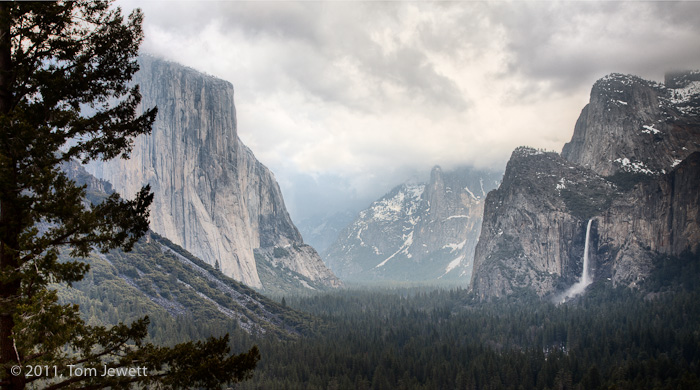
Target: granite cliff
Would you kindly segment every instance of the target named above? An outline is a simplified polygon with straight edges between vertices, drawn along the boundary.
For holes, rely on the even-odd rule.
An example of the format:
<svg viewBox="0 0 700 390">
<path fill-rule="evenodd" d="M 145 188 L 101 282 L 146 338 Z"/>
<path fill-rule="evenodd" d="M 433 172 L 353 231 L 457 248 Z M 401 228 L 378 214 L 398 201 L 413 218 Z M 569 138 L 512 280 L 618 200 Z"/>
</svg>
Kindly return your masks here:
<svg viewBox="0 0 700 390">
<path fill-rule="evenodd" d="M 62 302 L 79 304 L 82 313 L 90 324 L 116 324 L 121 321 L 129 321 L 147 314 L 152 320 L 150 333 L 155 337 L 178 338 L 189 332 L 188 337 L 192 337 L 192 331 L 204 334 L 222 326 L 231 329 L 239 328 L 251 334 L 271 334 L 281 338 L 294 338 L 308 329 L 309 318 L 267 298 L 247 286 L 228 277 L 167 239 L 149 230 L 135 245 L 129 253 L 117 248 L 107 253 L 93 253 L 80 261 L 90 265 L 90 270 L 82 280 L 69 287 L 62 285 L 55 286 Z M 60 166 L 68 178 L 85 187 L 85 202 L 100 203 L 113 192 L 110 183 L 94 177 L 77 161 L 69 161 Z"/>
<path fill-rule="evenodd" d="M 609 176 L 621 171 L 654 174 L 667 172 L 692 152 L 700 149 L 700 72 L 689 72 L 666 76 L 666 85 L 645 80 L 635 76 L 612 74 L 597 81 L 592 88 L 589 104 L 584 108 L 576 124 L 571 141 L 564 146 L 561 154 L 565 159 L 589 168 L 603 176 Z"/>
<path fill-rule="evenodd" d="M 361 282 L 378 281 L 454 282 L 468 283 L 470 279 L 474 249 L 480 232 L 484 198 L 487 192 L 498 184 L 501 174 L 463 168 L 445 172 L 438 166 L 431 170 L 429 182 L 400 185 L 365 209 L 339 236 L 338 240 L 324 254 L 324 259 L 338 276 L 349 281 Z"/>
<path fill-rule="evenodd" d="M 109 181 L 119 193 L 130 194 L 149 182 L 155 195 L 151 211 L 151 229 L 186 249 L 212 266 L 218 266 L 223 273 L 251 286 L 270 292 L 299 288 L 324 288 L 338 285 L 339 281 L 325 265 L 314 249 L 304 244 L 301 236 L 289 217 L 278 185 L 273 175 L 238 138 L 233 86 L 229 83 L 174 63 L 142 55 L 139 61 L 141 69 L 133 79 L 141 87 L 143 107 L 158 106 L 159 112 L 151 134 L 137 138 L 130 160 L 115 160 L 91 165 L 87 169 L 96 176 Z M 259 273 L 262 266 L 266 275 L 263 279 Z M 279 255 L 284 250 L 285 256 L 273 256 L 275 249 Z"/>
<path fill-rule="evenodd" d="M 696 254 L 700 252 L 700 152 L 694 152 L 680 163 L 668 173 L 642 182 L 612 202 L 611 206 L 597 217 L 599 250 L 601 256 L 601 266 L 612 268 L 609 274 L 615 284 L 635 285 L 652 271 L 654 260 L 660 255 L 679 256 L 687 252 Z"/>
<path fill-rule="evenodd" d="M 573 283 L 581 271 L 580 257 L 583 252 L 587 219 L 598 209 L 604 207 L 615 190 L 613 185 L 591 171 L 567 161 L 556 153 L 521 147 L 514 151 L 508 164 L 500 187 L 488 194 L 484 208 L 484 217 L 481 233 L 475 252 L 472 288 L 480 297 L 498 297 L 511 294 L 518 289 L 527 288 L 543 295 Z M 576 197 L 583 192 L 595 195 L 590 203 L 579 204 Z M 586 201 L 589 197 L 581 197 Z"/>
<path fill-rule="evenodd" d="M 572 140 L 565 145 L 561 154 L 525 148 L 517 148 L 509 162 L 501 186 L 487 195 L 481 236 L 476 248 L 471 289 L 482 299 L 504 296 L 523 290 L 533 291 L 542 296 L 561 292 L 576 281 L 582 272 L 587 221 L 592 219 L 589 258 L 594 279 L 610 279 L 614 285 L 635 286 L 652 272 L 654 261 L 661 256 L 679 256 L 686 252 L 697 253 L 700 249 L 700 167 L 698 163 L 700 156 L 700 78 L 696 71 L 667 76 L 666 85 L 647 81 L 636 77 L 614 74 L 599 80 L 592 89 L 590 102 L 583 110 L 576 124 Z"/>
</svg>

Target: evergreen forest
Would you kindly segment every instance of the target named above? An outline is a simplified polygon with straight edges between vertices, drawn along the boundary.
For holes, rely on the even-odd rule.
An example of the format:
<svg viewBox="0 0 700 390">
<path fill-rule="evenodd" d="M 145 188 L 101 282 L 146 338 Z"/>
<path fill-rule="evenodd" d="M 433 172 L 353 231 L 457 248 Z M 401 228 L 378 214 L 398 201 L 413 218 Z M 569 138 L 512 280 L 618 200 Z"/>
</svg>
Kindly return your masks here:
<svg viewBox="0 0 700 390">
<path fill-rule="evenodd" d="M 276 305 L 287 324 L 276 326 L 287 331 L 249 332 L 235 323 L 209 313 L 210 321 L 202 321 L 198 314 L 175 316 L 134 297 L 124 297 L 116 284 L 109 288 L 110 293 L 91 299 L 80 296 L 81 309 L 89 321 L 95 321 L 95 312 L 109 313 L 110 322 L 126 316 L 147 314 L 152 318 L 149 333 L 154 340 L 165 344 L 229 333 L 233 351 L 240 352 L 257 345 L 262 356 L 251 379 L 235 385 L 240 389 L 693 389 L 700 388 L 700 304 L 700 259 L 696 256 L 658 259 L 656 272 L 637 289 L 614 288 L 609 280 L 598 280 L 581 296 L 560 305 L 525 292 L 505 300 L 478 302 L 466 289 L 435 289 L 424 286 L 365 290 L 351 289 L 300 296 L 280 296 Z M 114 263 L 133 275 L 141 274 L 141 284 L 149 276 L 139 268 L 131 270 Z"/>
<path fill-rule="evenodd" d="M 238 385 L 243 389 L 694 389 L 700 388 L 700 289 L 697 282 L 700 268 L 698 258 L 661 260 L 659 272 L 640 289 L 613 288 L 608 280 L 592 284 L 584 296 L 560 305 L 531 296 L 523 295 L 516 299 L 477 304 L 465 290 L 417 291 L 413 290 L 337 292 L 314 297 L 287 300 L 294 308 L 312 313 L 328 325 L 321 335 L 292 342 L 279 342 L 269 339 L 258 341 L 263 356 L 252 380 Z"/>
</svg>

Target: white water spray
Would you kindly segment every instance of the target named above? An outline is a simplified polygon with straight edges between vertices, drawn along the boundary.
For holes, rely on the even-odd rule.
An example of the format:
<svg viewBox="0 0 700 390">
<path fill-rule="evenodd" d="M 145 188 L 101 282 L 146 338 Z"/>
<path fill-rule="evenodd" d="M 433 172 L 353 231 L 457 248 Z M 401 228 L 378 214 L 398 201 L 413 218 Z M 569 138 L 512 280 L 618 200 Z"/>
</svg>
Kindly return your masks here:
<svg viewBox="0 0 700 390">
<path fill-rule="evenodd" d="M 592 218 L 588 221 L 585 239 L 584 251 L 583 260 L 583 271 L 581 276 L 578 282 L 573 285 L 565 292 L 561 302 L 564 302 L 568 298 L 570 298 L 580 294 L 584 291 L 586 287 L 592 283 L 589 273 L 589 249 L 590 231 L 592 223 Z"/>
</svg>

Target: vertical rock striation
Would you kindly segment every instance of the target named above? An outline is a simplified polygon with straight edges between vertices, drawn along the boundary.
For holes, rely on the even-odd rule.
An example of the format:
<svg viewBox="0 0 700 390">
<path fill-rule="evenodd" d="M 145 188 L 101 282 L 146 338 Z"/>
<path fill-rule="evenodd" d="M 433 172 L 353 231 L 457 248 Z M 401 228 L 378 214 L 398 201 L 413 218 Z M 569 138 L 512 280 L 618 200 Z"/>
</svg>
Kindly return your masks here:
<svg viewBox="0 0 700 390">
<path fill-rule="evenodd" d="M 143 55 L 139 60 L 141 68 L 133 81 L 141 86 L 143 107 L 158 106 L 159 112 L 151 134 L 137 139 L 130 159 L 90 165 L 89 169 L 95 175 L 111 182 L 120 193 L 131 194 L 143 185 L 150 184 L 155 195 L 151 211 L 151 228 L 210 264 L 218 264 L 225 274 L 256 288 L 268 289 L 274 287 L 275 277 L 268 279 L 266 286 L 262 283 L 256 262 L 256 252 L 275 247 L 287 248 L 296 254 L 281 266 L 300 272 L 301 277 L 320 286 L 337 285 L 337 280 L 313 250 L 304 245 L 301 236 L 289 217 L 279 188 L 272 174 L 238 138 L 234 104 L 233 87 L 230 83 L 173 63 Z"/>
<path fill-rule="evenodd" d="M 654 258 L 658 255 L 679 256 L 686 252 L 695 253 L 700 252 L 700 179 L 700 152 L 695 152 L 675 167 L 672 171 L 653 180 L 642 182 L 613 202 L 610 208 L 600 214 L 598 231 L 602 265 L 611 268 L 610 275 L 615 284 L 635 285 L 652 271 Z"/>
<path fill-rule="evenodd" d="M 583 110 L 576 124 L 571 141 L 563 147 L 562 156 L 568 160 L 591 169 L 601 175 L 609 176 L 619 172 L 636 172 L 648 174 L 655 174 L 667 172 L 694 151 L 700 151 L 700 73 L 688 72 L 666 77 L 673 87 L 641 79 L 635 76 L 612 74 L 596 82 L 592 89 L 589 103 Z"/>
<path fill-rule="evenodd" d="M 489 193 L 486 201 L 482 231 L 475 254 L 472 288 L 482 300 L 503 296 L 522 290 L 534 291 L 541 296 L 561 291 L 571 285 L 581 273 L 586 221 L 592 218 L 590 257 L 594 278 L 608 277 L 615 284 L 634 286 L 652 272 L 654 259 L 662 255 L 678 256 L 686 252 L 697 253 L 700 249 L 700 166 L 700 72 L 683 72 L 667 76 L 665 85 L 643 80 L 637 77 L 614 74 L 599 80 L 592 89 L 590 102 L 583 110 L 576 124 L 571 141 L 564 146 L 561 156 L 520 147 L 513 153 L 500 188 Z"/>
<path fill-rule="evenodd" d="M 522 146 L 514 151 L 508 164 L 500 187 L 487 195 L 484 211 L 484 219 L 479 240 L 475 251 L 472 289 L 481 298 L 499 297 L 509 295 L 520 289 L 530 289 L 541 296 L 574 283 L 581 272 L 587 220 L 599 209 L 606 207 L 614 191 L 613 185 L 591 171 L 566 161 L 555 152 L 544 152 Z"/>
</svg>

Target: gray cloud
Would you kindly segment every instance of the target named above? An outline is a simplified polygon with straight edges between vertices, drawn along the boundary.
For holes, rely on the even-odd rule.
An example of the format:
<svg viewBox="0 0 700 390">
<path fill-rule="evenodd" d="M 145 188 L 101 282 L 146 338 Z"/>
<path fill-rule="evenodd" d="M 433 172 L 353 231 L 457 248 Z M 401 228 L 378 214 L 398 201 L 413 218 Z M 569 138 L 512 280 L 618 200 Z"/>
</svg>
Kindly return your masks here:
<svg viewBox="0 0 700 390">
<path fill-rule="evenodd" d="M 700 2 L 592 2 L 558 3 L 537 2 L 533 3 L 501 4 L 490 17 L 502 24 L 507 33 L 508 47 L 513 56 L 509 64 L 509 70 L 533 81 L 548 80 L 555 90 L 565 92 L 590 85 L 591 81 L 611 72 L 631 73 L 660 80 L 664 71 L 675 66 L 696 68 L 700 66 Z"/>
<path fill-rule="evenodd" d="M 587 101 L 592 83 L 610 72 L 631 73 L 661 81 L 665 71 L 681 68 L 700 68 L 700 2 L 326 2 L 152 1 L 118 0 L 124 8 L 143 7 L 145 15 L 146 50 L 225 79 L 235 84 L 240 136 L 264 163 L 276 172 L 292 210 L 308 210 L 304 202 L 330 205 L 374 195 L 406 179 L 406 175 L 428 171 L 433 165 L 454 166 L 462 164 L 503 167 L 513 148 L 523 144 L 557 150 L 570 138 L 576 118 Z"/>
<path fill-rule="evenodd" d="M 132 2 L 145 8 L 148 21 L 171 34 L 187 39 L 202 32 L 206 26 L 215 24 L 223 36 L 240 34 L 256 45 L 269 46 L 271 59 L 276 63 L 263 64 L 272 75 L 265 78 L 269 85 L 257 84 L 261 89 L 272 90 L 287 82 L 323 100 L 365 109 L 377 108 L 379 102 L 400 98 L 436 106 L 449 105 L 459 109 L 467 108 L 465 98 L 454 82 L 436 70 L 426 55 L 427 47 L 415 47 L 413 42 L 401 42 L 396 35 L 402 33 L 402 3 L 234 2 L 202 2 L 198 4 L 186 2 L 175 2 L 163 12 L 159 11 L 164 4 L 150 2 L 144 3 Z M 370 89 L 372 101 L 363 103 L 354 91 L 353 84 L 358 80 L 345 80 L 337 72 L 336 65 L 344 61 L 353 63 Z M 385 32 L 389 40 L 394 40 L 397 49 L 389 51 L 372 38 L 371 34 L 381 30 Z M 404 95 L 394 97 L 386 93 L 386 83 Z"/>
</svg>

